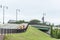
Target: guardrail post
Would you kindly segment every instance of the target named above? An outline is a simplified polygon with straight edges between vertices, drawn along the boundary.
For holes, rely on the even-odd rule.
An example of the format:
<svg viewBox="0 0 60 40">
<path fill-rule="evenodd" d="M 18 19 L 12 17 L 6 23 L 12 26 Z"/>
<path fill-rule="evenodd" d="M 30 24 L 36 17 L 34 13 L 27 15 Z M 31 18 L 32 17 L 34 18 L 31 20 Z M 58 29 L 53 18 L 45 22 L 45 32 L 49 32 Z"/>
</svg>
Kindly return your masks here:
<svg viewBox="0 0 60 40">
<path fill-rule="evenodd" d="M 7 28 L 6 30 L 6 36 L 7 34 Z"/>
<path fill-rule="evenodd" d="M 0 29 L 0 36 L 1 34 L 1 27 Z"/>
<path fill-rule="evenodd" d="M 1 36 L 2 34 L 2 28 L 1 30 Z"/>
</svg>

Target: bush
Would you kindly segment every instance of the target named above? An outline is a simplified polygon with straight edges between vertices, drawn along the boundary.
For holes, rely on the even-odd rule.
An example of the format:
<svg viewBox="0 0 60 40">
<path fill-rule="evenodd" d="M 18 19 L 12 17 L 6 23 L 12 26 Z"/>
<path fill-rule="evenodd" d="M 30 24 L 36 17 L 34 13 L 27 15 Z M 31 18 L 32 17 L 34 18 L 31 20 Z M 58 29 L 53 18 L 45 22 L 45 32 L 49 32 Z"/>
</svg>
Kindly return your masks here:
<svg viewBox="0 0 60 40">
<path fill-rule="evenodd" d="M 54 29 L 52 34 L 54 38 L 60 39 L 60 29 Z"/>
<path fill-rule="evenodd" d="M 19 20 L 19 21 L 14 22 L 17 24 L 25 23 L 29 23 L 23 20 Z"/>
<path fill-rule="evenodd" d="M 60 39 L 60 32 L 57 34 L 57 38 Z"/>
<path fill-rule="evenodd" d="M 34 19 L 30 21 L 29 24 L 40 24 L 40 20 Z"/>
</svg>

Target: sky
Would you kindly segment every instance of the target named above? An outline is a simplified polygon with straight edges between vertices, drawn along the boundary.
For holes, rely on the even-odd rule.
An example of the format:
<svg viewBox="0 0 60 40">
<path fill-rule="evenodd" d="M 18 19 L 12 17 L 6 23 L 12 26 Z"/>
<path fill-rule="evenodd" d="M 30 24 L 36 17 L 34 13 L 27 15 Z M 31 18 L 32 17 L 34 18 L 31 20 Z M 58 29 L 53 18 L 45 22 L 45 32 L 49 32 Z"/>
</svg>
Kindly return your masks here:
<svg viewBox="0 0 60 40">
<path fill-rule="evenodd" d="M 45 21 L 56 24 L 60 24 L 60 0 L 0 0 L 0 5 L 4 6 L 8 6 L 8 9 L 5 8 L 5 13 L 4 11 L 5 15 L 5 21 L 4 19 L 5 23 L 9 21 L 7 20 L 16 20 L 16 9 L 20 9 L 20 12 L 18 12 L 18 20 L 24 20 L 29 21 L 33 19 L 38 19 L 42 21 L 41 19 L 43 15 L 44 12 L 45 14 Z M 3 17 L 3 8 L 0 8 L 0 23 L 2 23 Z"/>
</svg>

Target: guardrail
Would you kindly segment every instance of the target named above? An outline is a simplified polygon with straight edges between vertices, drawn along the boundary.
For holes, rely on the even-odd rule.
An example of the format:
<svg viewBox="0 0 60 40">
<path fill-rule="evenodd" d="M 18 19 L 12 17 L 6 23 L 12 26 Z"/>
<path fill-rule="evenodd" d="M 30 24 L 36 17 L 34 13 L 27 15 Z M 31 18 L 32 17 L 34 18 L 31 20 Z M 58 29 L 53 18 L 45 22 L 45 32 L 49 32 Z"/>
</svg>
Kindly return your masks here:
<svg viewBox="0 0 60 40">
<path fill-rule="evenodd" d="M 24 26 L 27 28 L 19 29 L 20 28 L 16 29 L 12 29 L 0 28 L 0 34 L 6 34 L 17 33 L 25 32 L 27 30 L 28 26 L 29 25 Z"/>
<path fill-rule="evenodd" d="M 2 29 L 4 28 L 0 29 L 0 34 L 7 34 L 10 33 L 8 34 L 13 33 L 19 33 L 24 31 L 26 29 Z"/>
</svg>

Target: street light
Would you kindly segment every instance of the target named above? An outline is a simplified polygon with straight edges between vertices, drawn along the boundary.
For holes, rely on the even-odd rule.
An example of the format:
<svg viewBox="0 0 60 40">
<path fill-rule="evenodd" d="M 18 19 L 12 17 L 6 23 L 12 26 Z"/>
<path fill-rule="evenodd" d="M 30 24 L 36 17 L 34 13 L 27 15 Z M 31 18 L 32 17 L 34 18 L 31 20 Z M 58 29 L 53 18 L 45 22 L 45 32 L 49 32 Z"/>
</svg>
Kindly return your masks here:
<svg viewBox="0 0 60 40">
<path fill-rule="evenodd" d="M 3 25 L 4 23 L 4 16 L 5 14 L 4 15 L 5 9 L 5 8 L 8 9 L 8 7 L 7 6 L 3 6 L 1 5 L 0 7 L 3 8 Z"/>
<path fill-rule="evenodd" d="M 0 8 L 2 8 L 2 5 L 0 5 Z"/>
<path fill-rule="evenodd" d="M 46 18 L 44 16 L 47 14 L 43 13 L 43 17 L 42 16 L 43 25 L 45 20 L 44 18 Z"/>
<path fill-rule="evenodd" d="M 20 12 L 20 9 L 16 9 L 16 20 L 17 22 L 18 12 Z"/>
</svg>

